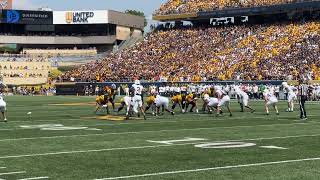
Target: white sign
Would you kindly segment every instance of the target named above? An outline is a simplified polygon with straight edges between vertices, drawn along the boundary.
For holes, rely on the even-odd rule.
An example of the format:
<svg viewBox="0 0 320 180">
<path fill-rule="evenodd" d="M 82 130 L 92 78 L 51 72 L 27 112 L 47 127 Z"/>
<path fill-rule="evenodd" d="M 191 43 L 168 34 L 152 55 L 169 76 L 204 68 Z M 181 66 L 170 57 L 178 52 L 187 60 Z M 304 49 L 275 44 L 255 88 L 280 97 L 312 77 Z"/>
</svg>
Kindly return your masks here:
<svg viewBox="0 0 320 180">
<path fill-rule="evenodd" d="M 108 12 L 107 10 L 103 10 L 93 11 L 87 10 L 89 11 L 53 11 L 53 24 L 107 24 L 108 22 Z"/>
<path fill-rule="evenodd" d="M 210 24 L 214 26 L 225 25 L 237 23 L 245 23 L 249 21 L 249 17 L 247 16 L 242 16 L 239 18 L 241 18 L 240 22 L 236 22 L 235 17 L 227 17 L 215 18 L 211 18 L 210 20 Z"/>
</svg>

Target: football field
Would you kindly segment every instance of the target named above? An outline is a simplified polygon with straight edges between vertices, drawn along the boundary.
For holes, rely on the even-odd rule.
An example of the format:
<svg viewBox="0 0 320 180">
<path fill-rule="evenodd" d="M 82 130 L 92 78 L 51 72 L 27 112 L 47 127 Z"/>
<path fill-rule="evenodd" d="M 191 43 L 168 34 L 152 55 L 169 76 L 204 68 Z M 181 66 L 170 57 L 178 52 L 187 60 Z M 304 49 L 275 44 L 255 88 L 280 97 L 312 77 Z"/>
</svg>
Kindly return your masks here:
<svg viewBox="0 0 320 180">
<path fill-rule="evenodd" d="M 179 179 L 190 180 L 226 179 L 265 180 L 275 179 L 282 180 L 297 179 L 316 180 L 320 179 L 320 104 L 316 102 L 308 102 L 307 107 L 309 115 L 308 121 L 300 121 L 296 105 L 296 112 L 290 113 L 285 112 L 286 104 L 283 100 L 279 105 L 280 115 L 276 116 L 272 109 L 269 116 L 264 115 L 263 101 L 250 102 L 252 106 L 258 110 L 254 113 L 241 113 L 239 105 L 235 102 L 230 105 L 234 112 L 234 117 L 229 117 L 227 113 L 220 117 L 203 113 L 195 114 L 177 114 L 173 117 L 168 113 L 162 116 L 154 117 L 149 114 L 146 121 L 138 118 L 127 121 L 121 121 L 121 117 L 115 116 L 106 116 L 102 111 L 98 117 L 94 113 L 94 97 L 59 96 L 55 97 L 14 97 L 5 97 L 8 104 L 8 123 L 0 122 L 0 179 L 55 179 L 59 180 L 130 179 L 156 180 L 169 179 L 174 180 Z"/>
</svg>

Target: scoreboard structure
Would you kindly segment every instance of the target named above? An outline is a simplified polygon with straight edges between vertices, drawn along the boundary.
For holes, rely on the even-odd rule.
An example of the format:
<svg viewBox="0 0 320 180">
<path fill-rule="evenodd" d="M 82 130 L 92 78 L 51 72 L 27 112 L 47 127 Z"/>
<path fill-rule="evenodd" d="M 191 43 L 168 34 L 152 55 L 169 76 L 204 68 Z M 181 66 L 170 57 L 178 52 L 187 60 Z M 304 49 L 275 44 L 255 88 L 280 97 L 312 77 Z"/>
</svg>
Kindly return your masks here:
<svg viewBox="0 0 320 180">
<path fill-rule="evenodd" d="M 144 19 L 143 17 L 131 15 L 120 12 L 109 10 L 66 11 L 39 11 L 8 9 L 0 9 L 0 44 L 16 44 L 18 49 L 29 48 L 84 48 L 89 48 L 94 47 L 102 51 L 107 51 L 113 48 L 113 45 L 118 44 L 122 41 L 126 40 L 133 36 L 143 36 L 144 26 Z"/>
</svg>

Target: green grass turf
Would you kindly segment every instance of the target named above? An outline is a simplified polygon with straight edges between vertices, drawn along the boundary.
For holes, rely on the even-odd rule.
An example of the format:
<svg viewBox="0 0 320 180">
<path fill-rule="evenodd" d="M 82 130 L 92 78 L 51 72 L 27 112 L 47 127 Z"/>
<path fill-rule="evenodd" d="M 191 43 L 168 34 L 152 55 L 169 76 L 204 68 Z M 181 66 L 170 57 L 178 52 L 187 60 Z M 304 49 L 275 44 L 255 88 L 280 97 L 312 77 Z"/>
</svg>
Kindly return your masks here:
<svg viewBox="0 0 320 180">
<path fill-rule="evenodd" d="M 33 177 L 49 177 L 49 179 L 74 179 L 78 180 L 143 175 L 128 179 L 198 179 L 292 179 L 320 179 L 320 160 L 304 161 L 259 165 L 259 163 L 264 163 L 313 158 L 320 158 L 320 124 L 319 115 L 320 103 L 312 102 L 307 105 L 309 120 L 305 122 L 299 121 L 298 109 L 293 113 L 285 112 L 286 102 L 279 103 L 280 115 L 276 116 L 272 110 L 269 116 L 264 116 L 263 101 L 251 102 L 252 106 L 257 109 L 256 113 L 240 113 L 240 108 L 236 102 L 232 103 L 234 117 L 229 117 L 227 113 L 220 117 L 203 113 L 197 114 L 183 114 L 177 113 L 174 117 L 169 114 L 157 117 L 148 116 L 148 120 L 113 121 L 99 120 L 95 119 L 94 106 L 87 104 L 94 101 L 94 97 L 62 97 L 7 97 L 9 123 L 0 123 L 0 167 L 7 167 L 0 170 L 0 179 L 17 179 Z M 198 144 L 217 142 L 223 141 L 237 141 L 256 144 L 255 146 L 242 148 L 205 149 L 194 146 Z M 45 125 L 46 124 L 56 124 L 75 128 L 87 127 L 86 129 L 72 130 L 42 130 L 38 128 L 22 128 L 21 126 Z M 167 145 L 148 141 L 159 141 L 183 139 L 187 137 L 207 139 L 202 141 L 180 142 Z M 278 149 L 264 149 L 259 146 L 271 146 L 269 145 L 287 148 L 282 150 Z M 55 105 L 65 103 L 82 103 L 86 105 L 75 105 L 71 106 Z M 214 169 L 218 167 L 226 167 L 228 166 L 236 166 L 228 169 Z M 3 175 L 2 173 L 15 172 L 22 172 L 18 174 Z M 238 165 L 247 165 L 254 164 L 256 166 L 238 167 Z M 31 119 L 26 113 L 32 112 Z"/>
</svg>

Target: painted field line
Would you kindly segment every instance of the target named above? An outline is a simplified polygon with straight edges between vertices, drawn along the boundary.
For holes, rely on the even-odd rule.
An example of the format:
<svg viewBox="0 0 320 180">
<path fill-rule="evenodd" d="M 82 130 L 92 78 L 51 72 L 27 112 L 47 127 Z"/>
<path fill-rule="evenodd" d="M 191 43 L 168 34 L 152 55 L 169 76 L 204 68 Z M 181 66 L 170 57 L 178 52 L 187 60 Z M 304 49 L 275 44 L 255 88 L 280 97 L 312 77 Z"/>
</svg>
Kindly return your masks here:
<svg viewBox="0 0 320 180">
<path fill-rule="evenodd" d="M 5 139 L 0 139 L 0 142 L 10 141 L 29 140 L 48 139 L 68 138 L 84 137 L 97 136 L 116 135 L 136 134 L 153 133 L 171 132 L 188 131 L 208 130 L 219 129 L 228 129 L 247 128 L 266 127 L 286 126 L 301 125 L 306 125 L 319 124 L 320 122 L 310 122 L 306 123 L 299 123 L 279 124 L 260 125 L 252 126 L 236 126 L 222 127 L 202 128 L 182 129 L 163 130 L 149 131 L 135 131 L 129 132 L 109 133 L 90 134 L 80 135 L 60 136 L 55 136 L 37 137 L 25 138 Z"/>
<path fill-rule="evenodd" d="M 7 121 L 11 123 L 11 122 L 18 123 L 28 123 L 43 122 L 50 122 L 65 121 L 63 120 L 70 121 L 81 121 L 80 117 L 79 119 L 66 119 L 68 118 L 63 119 L 49 120 L 31 120 L 33 121 L 28 120 L 28 119 L 27 117 L 25 121 Z"/>
<path fill-rule="evenodd" d="M 0 159 L 4 159 L 19 158 L 28 157 L 47 156 L 52 155 L 71 154 L 85 153 L 98 152 L 114 151 L 123 150 L 141 149 L 152 148 L 168 147 L 177 146 L 184 146 L 189 145 L 202 144 L 198 142 L 193 142 L 195 143 L 183 143 L 179 144 L 159 145 L 142 146 L 128 147 L 113 148 L 101 149 L 86 150 L 70 151 L 54 152 L 48 153 L 28 154 L 21 155 L 1 156 L 0 155 Z M 264 138 L 244 139 L 233 140 L 217 141 L 214 142 L 224 142 L 243 141 L 247 141 L 262 140 L 281 139 L 293 138 L 304 137 L 313 137 L 320 136 L 320 134 L 314 134 L 314 135 L 286 136 L 272 137 Z"/>
<path fill-rule="evenodd" d="M 27 172 L 25 171 L 19 171 L 15 172 L 12 172 L 0 173 L 0 177 L 1 175 L 5 175 L 18 174 L 22 174 Z"/>
<path fill-rule="evenodd" d="M 0 156 L 0 159 L 5 159 L 18 158 L 27 157 L 44 156 L 54 155 L 69 154 L 83 153 L 98 152 L 113 151 L 118 150 L 122 150 L 137 149 L 154 148 L 162 147 L 179 146 L 192 145 L 197 144 L 199 143 L 186 143 L 182 144 L 168 145 L 163 145 L 145 146 L 130 147 L 116 148 L 102 149 L 86 150 L 72 151 L 56 152 L 48 153 L 30 154 L 21 155 L 5 156 Z"/>
<path fill-rule="evenodd" d="M 107 126 L 126 125 L 145 124 L 153 124 L 170 123 L 189 122 L 196 122 L 203 121 L 201 122 L 209 121 L 213 123 L 218 122 L 226 121 L 230 121 L 238 119 L 248 118 L 248 117 L 230 118 L 228 119 L 216 118 L 213 116 L 208 115 L 204 114 L 193 114 L 195 115 L 189 114 L 192 115 L 188 117 L 200 117 L 198 116 L 211 118 L 213 119 L 205 119 L 193 120 L 195 119 L 187 120 L 160 120 L 154 117 L 148 117 L 149 120 L 157 120 L 159 121 L 149 122 L 145 122 L 147 121 L 142 122 L 130 123 L 124 123 L 104 124 L 97 124 L 97 126 Z M 73 121 L 86 122 L 94 120 L 98 121 L 102 121 L 94 118 L 84 118 L 78 117 L 80 118 L 64 118 L 53 120 L 35 120 L 31 121 L 27 120 L 23 121 L 11 121 L 9 122 L 18 123 L 26 123 L 45 122 L 49 122 L 68 121 Z M 290 121 L 290 119 L 282 119 L 285 118 L 292 118 L 294 117 L 282 116 L 276 116 L 279 118 L 276 120 L 282 120 Z M 264 117 L 249 117 L 251 119 L 270 119 L 269 115 Z M 314 115 L 309 115 L 309 117 L 317 117 Z M 179 115 L 180 114 L 176 115 L 174 116 L 183 116 L 183 114 Z"/>
<path fill-rule="evenodd" d="M 10 131 L 15 130 L 17 129 L 0 129 L 0 131 Z"/>
<path fill-rule="evenodd" d="M 149 177 L 154 176 L 169 175 L 174 174 L 189 173 L 207 171 L 218 170 L 231 169 L 247 167 L 264 166 L 269 165 L 273 165 L 291 163 L 300 162 L 311 161 L 315 161 L 320 160 L 320 158 L 309 158 L 305 159 L 301 159 L 291 160 L 279 161 L 269 162 L 257 163 L 249 164 L 235 165 L 229 166 L 215 167 L 198 169 L 194 169 L 175 171 L 162 172 L 146 174 L 135 175 L 125 176 L 113 177 L 97 179 L 95 180 L 107 180 L 126 179 L 142 177 Z"/>
<path fill-rule="evenodd" d="M 32 180 L 45 179 L 49 179 L 49 177 L 30 177 L 32 178 L 28 178 L 18 179 L 19 180 Z"/>
</svg>

